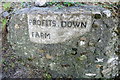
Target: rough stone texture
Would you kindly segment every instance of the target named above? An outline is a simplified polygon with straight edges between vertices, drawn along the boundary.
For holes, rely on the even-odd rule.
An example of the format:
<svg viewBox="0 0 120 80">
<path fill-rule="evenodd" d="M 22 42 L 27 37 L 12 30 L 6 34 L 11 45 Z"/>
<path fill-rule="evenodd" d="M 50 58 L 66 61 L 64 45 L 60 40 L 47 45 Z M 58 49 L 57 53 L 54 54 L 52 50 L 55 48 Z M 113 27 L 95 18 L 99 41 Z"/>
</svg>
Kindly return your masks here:
<svg viewBox="0 0 120 80">
<path fill-rule="evenodd" d="M 75 7 L 58 9 L 54 8 L 42 8 L 36 7 L 30 8 L 26 8 L 16 12 L 12 16 L 9 22 L 10 22 L 7 28 L 8 30 L 8 35 L 7 39 L 11 46 L 12 52 L 15 55 L 22 59 L 24 63 L 29 63 L 29 65 L 25 65 L 24 66 L 26 69 L 24 73 L 21 72 L 24 71 L 24 68 L 20 71 L 16 69 L 16 71 L 11 77 L 18 73 L 22 73 L 18 75 L 24 75 L 21 77 L 40 77 L 39 75 L 43 72 L 49 73 L 53 78 L 60 77 L 64 77 L 85 78 L 94 78 L 92 77 L 98 78 L 102 77 L 109 78 L 114 77 L 118 75 L 118 56 L 115 51 L 118 51 L 117 45 L 118 47 L 118 36 L 115 32 L 118 26 L 112 18 L 106 18 L 102 12 L 106 9 L 95 7 L 86 6 L 84 7 Z M 98 14 L 94 16 L 103 16 L 99 19 L 95 19 L 93 16 L 92 27 L 91 31 L 83 35 L 76 38 L 71 39 L 68 41 L 56 44 L 44 44 L 34 43 L 30 41 L 29 36 L 28 30 L 27 13 L 31 13 L 33 12 L 37 14 L 42 11 L 51 12 L 58 11 L 64 11 L 67 13 L 73 11 L 78 11 L 79 14 L 79 9 L 83 9 L 83 15 L 85 10 L 92 16 L 95 14 Z M 35 76 L 28 76 L 30 73 L 30 70 L 28 68 L 30 64 L 31 65 L 35 67 L 31 68 L 33 69 L 37 68 L 38 74 Z M 20 62 L 19 61 L 19 66 L 23 66 Z M 20 26 L 16 28 L 15 25 Z M 29 74 L 26 75 L 26 73 L 29 73 Z M 22 76 L 18 76 L 16 77 L 20 77 Z"/>
</svg>

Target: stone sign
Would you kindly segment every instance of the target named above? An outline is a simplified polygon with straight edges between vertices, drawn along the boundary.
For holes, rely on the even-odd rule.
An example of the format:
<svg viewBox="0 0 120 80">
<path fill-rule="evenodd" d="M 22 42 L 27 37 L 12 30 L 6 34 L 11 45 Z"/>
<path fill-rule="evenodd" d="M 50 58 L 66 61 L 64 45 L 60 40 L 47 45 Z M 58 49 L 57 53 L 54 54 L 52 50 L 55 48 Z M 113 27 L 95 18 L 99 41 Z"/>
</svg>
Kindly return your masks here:
<svg viewBox="0 0 120 80">
<path fill-rule="evenodd" d="M 91 24 L 92 20 L 90 15 L 81 14 L 77 13 L 78 14 L 61 14 L 63 15 L 59 14 L 60 15 L 56 14 L 53 15 L 49 14 L 44 15 L 46 14 L 28 14 L 28 23 L 29 31 L 30 41 L 38 43 L 50 44 L 54 43 L 65 42 L 67 40 L 80 36 L 89 31 L 90 31 L 92 23 Z"/>
<path fill-rule="evenodd" d="M 48 75 L 54 78 L 68 77 L 73 78 L 108 78 L 114 77 L 118 75 L 118 48 L 119 38 L 117 33 L 118 29 L 117 20 L 112 18 L 109 14 L 110 14 L 110 11 L 106 9 L 100 7 L 92 6 L 87 6 L 69 7 L 61 8 L 59 9 L 54 6 L 52 7 L 36 7 L 24 8 L 17 11 L 12 14 L 11 15 L 9 22 L 7 26 L 7 30 L 8 32 L 6 38 L 6 43 L 10 46 L 6 47 L 9 49 L 4 48 L 6 53 L 3 55 L 7 55 L 3 58 L 5 58 L 6 62 L 13 65 L 8 65 L 4 64 L 5 66 L 3 70 L 4 70 L 3 74 L 10 75 L 6 77 L 14 77 L 21 78 L 19 77 L 36 78 L 42 78 L 42 76 Z M 7 69 L 8 66 L 11 69 Z M 6 58 L 9 56 L 8 60 Z M 10 73 L 5 73 L 8 72 L 11 71 Z"/>
</svg>

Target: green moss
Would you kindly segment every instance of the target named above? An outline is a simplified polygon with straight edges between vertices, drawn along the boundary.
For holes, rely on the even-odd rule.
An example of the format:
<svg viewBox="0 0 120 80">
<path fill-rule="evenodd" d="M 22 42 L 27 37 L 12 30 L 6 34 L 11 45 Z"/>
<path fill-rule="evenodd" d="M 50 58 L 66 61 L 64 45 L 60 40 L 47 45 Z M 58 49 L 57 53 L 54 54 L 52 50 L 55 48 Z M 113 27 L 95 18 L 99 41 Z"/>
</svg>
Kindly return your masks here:
<svg viewBox="0 0 120 80">
<path fill-rule="evenodd" d="M 60 4 L 58 4 L 56 5 L 58 9 L 65 7 L 64 6 Z"/>
<path fill-rule="evenodd" d="M 7 22 L 7 19 L 2 19 L 2 25 L 5 26 Z"/>
<path fill-rule="evenodd" d="M 64 2 L 63 5 L 70 7 L 71 6 L 75 3 L 71 2 Z"/>
<path fill-rule="evenodd" d="M 44 73 L 43 78 L 44 76 L 45 80 L 52 80 L 52 76 L 50 74 L 46 73 Z"/>
<path fill-rule="evenodd" d="M 6 11 L 8 11 L 10 9 L 11 5 L 11 3 L 4 3 L 3 5 L 3 9 Z"/>
<path fill-rule="evenodd" d="M 2 29 L 4 29 L 6 24 L 7 24 L 7 22 L 8 20 L 4 18 L 2 20 Z"/>
</svg>

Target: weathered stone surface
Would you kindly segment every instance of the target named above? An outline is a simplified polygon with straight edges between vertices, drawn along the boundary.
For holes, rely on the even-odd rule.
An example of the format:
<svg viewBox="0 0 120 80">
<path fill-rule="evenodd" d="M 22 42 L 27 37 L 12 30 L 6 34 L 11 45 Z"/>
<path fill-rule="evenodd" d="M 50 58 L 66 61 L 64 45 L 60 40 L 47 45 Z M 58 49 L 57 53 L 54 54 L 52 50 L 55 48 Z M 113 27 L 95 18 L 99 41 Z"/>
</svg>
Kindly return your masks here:
<svg viewBox="0 0 120 80">
<path fill-rule="evenodd" d="M 118 44 L 118 36 L 114 31 L 118 26 L 119 25 L 115 24 L 112 18 L 109 18 L 103 17 L 99 19 L 94 19 L 93 15 L 97 12 L 100 12 L 101 16 L 104 9 L 94 7 L 90 8 L 73 7 L 57 9 L 53 7 L 54 8 L 45 7 L 47 8 L 32 7 L 34 8 L 26 8 L 16 12 L 16 13 L 11 16 L 10 22 L 7 28 L 8 30 L 8 41 L 10 44 L 14 54 L 17 56 L 22 57 L 22 61 L 23 59 L 25 63 L 30 63 L 28 64 L 33 65 L 39 69 L 41 69 L 48 73 L 50 73 L 53 78 L 60 77 L 64 77 L 85 78 L 89 78 L 94 77 L 98 78 L 103 77 L 108 77 L 106 78 L 115 77 L 118 73 L 118 57 L 116 53 Z M 78 37 L 71 38 L 65 41 L 61 41 L 61 42 L 56 44 L 52 44 L 36 43 L 30 41 L 29 32 L 29 27 L 32 27 L 28 25 L 28 15 L 26 14 L 31 14 L 35 13 L 37 15 L 41 14 L 41 13 L 46 15 L 50 13 L 51 13 L 52 18 L 56 14 L 71 14 L 72 15 L 77 13 L 77 14 L 81 13 L 84 15 L 88 14 L 93 18 L 91 19 L 92 25 L 90 31 L 86 32 L 85 33 L 81 35 L 75 35 L 77 34 L 73 35 Z M 109 20 L 112 25 L 108 24 Z M 68 15 L 64 16 L 68 18 Z M 60 12 L 65 12 L 63 13 Z"/>
</svg>

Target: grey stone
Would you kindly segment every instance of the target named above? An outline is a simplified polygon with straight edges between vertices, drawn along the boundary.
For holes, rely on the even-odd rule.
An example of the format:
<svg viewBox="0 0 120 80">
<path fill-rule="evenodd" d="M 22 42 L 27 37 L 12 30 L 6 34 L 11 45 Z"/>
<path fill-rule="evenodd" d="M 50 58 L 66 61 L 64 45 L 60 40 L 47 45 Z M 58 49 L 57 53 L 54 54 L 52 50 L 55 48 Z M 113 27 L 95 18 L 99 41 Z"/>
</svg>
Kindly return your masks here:
<svg viewBox="0 0 120 80">
<path fill-rule="evenodd" d="M 111 16 L 112 14 L 110 10 L 107 10 L 103 11 L 103 14 L 105 14 L 107 18 Z"/>
<path fill-rule="evenodd" d="M 9 13 L 7 11 L 2 13 L 2 17 L 5 18 L 9 16 Z"/>
<path fill-rule="evenodd" d="M 46 0 L 36 0 L 35 2 L 35 6 L 43 6 L 46 2 Z"/>
<path fill-rule="evenodd" d="M 57 9 L 53 7 L 49 8 L 50 7 L 43 7 L 45 8 L 37 7 L 27 8 L 20 10 L 16 12 L 11 17 L 10 22 L 7 28 L 8 30 L 8 34 L 7 38 L 9 43 L 10 43 L 12 49 L 16 56 L 18 56 L 22 57 L 25 62 L 26 63 L 30 63 L 28 64 L 33 65 L 39 69 L 43 69 L 46 72 L 50 73 L 53 78 L 60 77 L 64 77 L 87 78 L 96 77 L 98 78 L 103 77 L 108 78 L 113 77 L 118 74 L 118 69 L 117 65 L 119 64 L 113 64 L 114 60 L 117 63 L 118 55 L 115 54 L 116 47 L 113 46 L 118 45 L 117 40 L 118 42 L 118 35 L 115 33 L 113 33 L 113 30 L 118 27 L 118 26 L 114 24 L 114 22 L 110 16 L 108 15 L 110 19 L 105 17 L 102 13 L 102 12 L 107 9 L 95 8 L 97 7 L 87 8 L 90 6 L 85 6 L 87 7 L 73 7 Z M 59 42 L 60 43 L 46 43 L 48 44 L 40 43 L 35 43 L 31 41 L 30 42 L 29 28 L 27 27 L 31 27 L 28 24 L 28 14 L 34 14 L 38 15 L 40 14 L 49 15 L 53 16 L 56 21 L 58 20 L 56 16 L 56 15 L 69 14 L 71 15 L 76 14 L 78 15 L 83 14 L 83 16 L 88 15 L 92 16 L 98 11 L 101 12 L 101 18 L 95 20 L 93 16 L 91 20 L 92 24 L 90 30 L 90 31 L 83 33 L 85 34 L 79 35 L 80 34 L 75 35 L 73 35 L 77 37 L 74 37 L 67 40 Z M 115 25 L 113 26 L 109 24 L 109 20 Z M 64 15 L 63 20 L 66 16 L 67 19 L 70 15 Z M 113 68 L 108 66 L 113 66 Z M 72 18 L 70 17 L 69 21 Z M 106 22 L 103 20 L 106 19 Z M 97 27 L 93 26 L 97 25 Z M 59 33 L 59 28 L 58 31 Z"/>
</svg>

